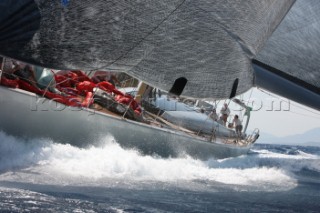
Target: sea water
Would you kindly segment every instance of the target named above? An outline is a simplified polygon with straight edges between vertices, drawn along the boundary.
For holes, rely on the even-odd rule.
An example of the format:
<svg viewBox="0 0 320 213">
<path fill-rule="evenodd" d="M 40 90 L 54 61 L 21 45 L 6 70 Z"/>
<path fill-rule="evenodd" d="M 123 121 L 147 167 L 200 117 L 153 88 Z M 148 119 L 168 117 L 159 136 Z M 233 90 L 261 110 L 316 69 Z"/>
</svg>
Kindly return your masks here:
<svg viewBox="0 0 320 213">
<path fill-rule="evenodd" d="M 83 149 L 69 145 L 56 143 L 48 139 L 19 139 L 0 132 L 0 212 L 300 212 L 320 212 L 320 148 L 314 147 L 306 147 L 256 144 L 248 155 L 233 158 L 200 160 L 189 157 L 179 158 L 162 158 L 158 156 L 144 156 L 135 150 L 127 150 L 120 147 L 111 136 L 106 136 L 101 142 L 101 146 Z"/>
</svg>

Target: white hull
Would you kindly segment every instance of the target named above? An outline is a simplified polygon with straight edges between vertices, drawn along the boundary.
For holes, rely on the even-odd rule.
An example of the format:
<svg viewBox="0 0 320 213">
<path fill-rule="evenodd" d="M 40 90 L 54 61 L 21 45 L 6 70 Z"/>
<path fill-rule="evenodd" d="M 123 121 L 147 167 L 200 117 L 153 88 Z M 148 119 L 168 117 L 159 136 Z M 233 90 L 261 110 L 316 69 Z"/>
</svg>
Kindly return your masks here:
<svg viewBox="0 0 320 213">
<path fill-rule="evenodd" d="M 56 142 L 63 143 L 69 143 L 76 146 L 83 147 L 97 143 L 101 137 L 108 135 L 112 135 L 121 146 L 125 148 L 134 148 L 139 150 L 144 154 L 157 154 L 164 157 L 177 157 L 184 154 L 187 154 L 193 157 L 204 159 L 211 157 L 221 158 L 239 156 L 247 153 L 251 146 L 239 146 L 232 144 L 214 143 L 208 142 L 199 137 L 193 137 L 181 132 L 169 130 L 148 125 L 106 114 L 88 109 L 79 109 L 60 105 L 56 108 L 56 102 L 47 100 L 43 103 L 37 102 L 37 95 L 29 92 L 18 89 L 12 89 L 0 86 L 0 129 L 9 134 L 20 137 L 29 138 L 50 138 Z"/>
</svg>

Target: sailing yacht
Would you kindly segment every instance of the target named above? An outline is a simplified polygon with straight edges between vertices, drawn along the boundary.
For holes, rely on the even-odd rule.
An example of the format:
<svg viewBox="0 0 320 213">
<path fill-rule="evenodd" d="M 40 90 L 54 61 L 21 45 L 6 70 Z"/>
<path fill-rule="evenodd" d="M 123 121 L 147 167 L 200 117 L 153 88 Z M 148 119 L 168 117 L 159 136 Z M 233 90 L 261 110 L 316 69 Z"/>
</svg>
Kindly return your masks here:
<svg viewBox="0 0 320 213">
<path fill-rule="evenodd" d="M 207 159 L 211 157 L 222 158 L 246 154 L 259 135 L 257 131 L 255 135 L 245 135 L 241 138 L 232 130 L 213 121 L 204 123 L 208 132 L 208 124 L 212 125 L 209 132 L 202 134 L 196 129 L 181 125 L 177 125 L 172 120 L 163 118 L 159 114 L 155 114 L 151 111 L 145 110 L 141 113 L 133 108 L 131 103 L 124 104 L 118 97 L 130 97 L 129 92 L 125 95 L 115 89 L 111 92 L 98 84 L 92 89 L 93 95 L 87 105 L 82 104 L 87 99 L 81 96 L 80 85 L 89 81 L 78 82 L 73 92 L 78 91 L 79 95 L 75 96 L 53 94 L 46 89 L 42 90 L 32 87 L 32 85 L 26 86 L 24 79 L 17 79 L 17 86 L 6 85 L 11 87 L 0 86 L 1 94 L 1 128 L 7 133 L 24 138 L 49 138 L 57 142 L 70 144 L 82 147 L 97 145 L 106 136 L 110 134 L 116 142 L 125 148 L 138 149 L 142 154 L 157 155 L 165 157 L 178 157 L 188 155 L 196 158 Z M 56 86 L 62 91 L 66 91 L 69 87 Z M 3 75 L 2 84 L 8 80 Z M 15 110 L 12 115 L 12 106 L 14 102 Z M 74 71 L 64 72 L 66 76 Z M 80 97 L 81 103 L 74 103 Z M 49 78 L 42 74 L 40 78 Z M 54 77 L 59 80 L 59 75 Z"/>
<path fill-rule="evenodd" d="M 259 87 L 318 110 L 320 109 L 319 61 L 320 37 L 320 19 L 318 15 L 320 4 L 318 0 L 309 0 L 211 1 L 202 0 L 170 1 L 123 1 L 115 0 L 107 1 L 99 0 L 95 1 L 81 0 L 74 1 L 18 0 L 2 0 L 0 4 L 0 54 L 4 56 L 39 66 L 62 70 L 100 70 L 124 72 L 154 87 L 180 97 L 224 99 L 232 99 L 253 87 Z M 124 146 L 141 150 L 147 154 L 155 153 L 164 156 L 176 156 L 182 153 L 205 158 L 212 156 L 222 157 L 233 156 L 246 153 L 251 146 L 232 146 L 228 144 L 210 143 L 178 131 L 164 129 L 109 115 L 86 108 L 81 110 L 71 107 L 67 114 L 64 110 L 57 113 L 55 102 L 44 101 L 41 109 L 35 107 L 32 103 L 39 103 L 39 97 L 33 93 L 5 87 L 1 87 L 0 128 L 10 134 L 25 137 L 49 137 L 62 142 L 74 141 L 77 146 L 90 143 L 107 132 L 111 132 L 115 139 Z M 92 113 L 100 116 L 93 117 Z"/>
</svg>

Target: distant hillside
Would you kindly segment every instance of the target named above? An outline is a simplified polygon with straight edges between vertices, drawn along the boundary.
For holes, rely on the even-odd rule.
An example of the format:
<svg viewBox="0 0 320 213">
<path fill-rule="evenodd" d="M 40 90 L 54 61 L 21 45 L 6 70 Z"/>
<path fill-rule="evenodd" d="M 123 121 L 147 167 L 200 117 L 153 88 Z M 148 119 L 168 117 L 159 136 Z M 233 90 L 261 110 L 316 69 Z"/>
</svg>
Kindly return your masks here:
<svg viewBox="0 0 320 213">
<path fill-rule="evenodd" d="M 274 144 L 293 145 L 313 146 L 320 146 L 320 128 L 316 128 L 301 134 L 297 134 L 284 137 L 278 137 L 274 136 L 271 134 L 262 132 L 257 142 L 259 143 Z"/>
</svg>

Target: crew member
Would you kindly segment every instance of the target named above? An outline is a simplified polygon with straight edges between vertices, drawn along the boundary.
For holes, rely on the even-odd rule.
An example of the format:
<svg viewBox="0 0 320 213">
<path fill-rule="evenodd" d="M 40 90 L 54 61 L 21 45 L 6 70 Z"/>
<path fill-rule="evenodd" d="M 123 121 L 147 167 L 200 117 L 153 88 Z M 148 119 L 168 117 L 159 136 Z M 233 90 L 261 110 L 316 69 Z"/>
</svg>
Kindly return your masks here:
<svg viewBox="0 0 320 213">
<path fill-rule="evenodd" d="M 236 132 L 240 137 L 241 135 L 242 129 L 243 127 L 241 122 L 238 116 L 239 115 L 235 115 L 232 123 L 234 124 Z"/>
<path fill-rule="evenodd" d="M 226 103 L 223 104 L 225 105 L 221 108 L 220 112 L 222 116 L 223 120 L 226 126 L 227 120 L 227 119 L 230 113 L 230 109 L 228 108 L 228 104 Z"/>
</svg>

